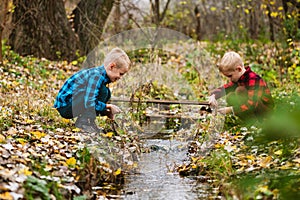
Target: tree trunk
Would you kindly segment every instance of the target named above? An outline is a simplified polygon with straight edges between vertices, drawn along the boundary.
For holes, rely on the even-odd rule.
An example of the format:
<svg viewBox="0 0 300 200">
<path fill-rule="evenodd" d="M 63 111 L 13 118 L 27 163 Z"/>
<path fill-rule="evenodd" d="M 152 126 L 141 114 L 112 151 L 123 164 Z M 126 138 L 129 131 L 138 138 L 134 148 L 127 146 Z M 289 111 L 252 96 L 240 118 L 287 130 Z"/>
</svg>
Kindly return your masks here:
<svg viewBox="0 0 300 200">
<path fill-rule="evenodd" d="M 120 25 L 121 17 L 121 0 L 115 0 L 116 4 L 115 2 L 115 10 L 113 18 L 114 32 L 114 34 L 120 33 L 121 29 L 121 23 Z"/>
<path fill-rule="evenodd" d="M 257 11 L 259 7 L 257 5 L 258 3 L 254 1 L 247 2 L 249 3 L 250 10 L 249 8 L 250 12 L 250 19 L 249 24 L 250 28 L 249 29 L 250 33 L 250 37 L 253 39 L 257 39 L 258 37 L 258 20 Z"/>
<path fill-rule="evenodd" d="M 74 33 L 72 30 L 67 18 L 63 0 L 57 0 L 53 1 L 45 0 L 36 0 L 32 1 L 22 0 L 13 0 L 15 7 L 12 18 L 13 28 L 9 37 L 9 43 L 14 51 L 15 51 L 21 55 L 32 55 L 38 57 L 44 57 L 51 60 L 66 60 L 70 61 L 76 58 L 76 52 L 78 45 L 78 43 Z"/>
<path fill-rule="evenodd" d="M 197 40 L 201 41 L 200 40 L 202 39 L 201 26 L 201 22 L 200 17 L 201 15 L 198 7 L 196 4 L 194 11 L 195 16 L 196 20 L 196 28 Z"/>
<path fill-rule="evenodd" d="M 152 21 L 156 26 L 157 27 L 159 27 L 160 24 L 163 20 L 165 16 L 168 9 L 169 3 L 170 5 L 170 0 L 167 0 L 167 1 L 163 9 L 162 14 L 160 11 L 160 6 L 161 8 L 160 3 L 163 2 L 159 0 L 155 0 L 154 2 L 151 0 L 150 1 L 150 2 L 152 13 L 153 14 Z"/>
<path fill-rule="evenodd" d="M 78 4 L 76 8 L 73 12 L 74 16 L 74 25 L 75 31 L 79 37 L 81 48 L 82 46 L 83 51 L 86 55 L 97 46 L 100 40 L 106 20 L 110 13 L 114 3 L 114 0 L 83 0 Z"/>
<path fill-rule="evenodd" d="M 273 43 L 275 41 L 274 30 L 274 23 L 273 19 L 271 15 L 271 10 L 269 5 L 267 5 L 268 15 L 269 22 L 270 34 L 270 39 Z"/>
<path fill-rule="evenodd" d="M 4 0 L 4 1 L 0 6 L 0 65 L 1 65 L 3 61 L 2 46 L 2 40 L 3 30 L 4 30 L 7 19 L 8 7 L 9 0 L 8 2 L 8 0 Z"/>
</svg>

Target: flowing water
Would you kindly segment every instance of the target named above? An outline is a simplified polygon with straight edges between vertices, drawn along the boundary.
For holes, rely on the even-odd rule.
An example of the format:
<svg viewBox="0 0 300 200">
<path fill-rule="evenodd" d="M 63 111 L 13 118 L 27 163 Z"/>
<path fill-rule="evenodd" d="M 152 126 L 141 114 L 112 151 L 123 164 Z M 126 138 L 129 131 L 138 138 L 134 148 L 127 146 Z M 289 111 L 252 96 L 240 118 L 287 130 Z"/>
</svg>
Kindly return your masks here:
<svg viewBox="0 0 300 200">
<path fill-rule="evenodd" d="M 138 163 L 138 168 L 136 172 L 127 176 L 123 190 L 123 198 L 128 200 L 147 199 L 163 199 L 167 200 L 170 199 L 174 200 L 177 199 L 184 200 L 205 198 L 207 192 L 199 186 L 196 180 L 194 179 L 180 177 L 179 174 L 170 172 L 175 164 L 181 164 L 187 156 L 187 147 L 186 142 L 182 142 L 175 139 L 147 139 L 145 142 L 146 145 L 155 149 L 149 153 L 142 154 Z M 204 184 L 202 188 L 206 187 Z"/>
</svg>

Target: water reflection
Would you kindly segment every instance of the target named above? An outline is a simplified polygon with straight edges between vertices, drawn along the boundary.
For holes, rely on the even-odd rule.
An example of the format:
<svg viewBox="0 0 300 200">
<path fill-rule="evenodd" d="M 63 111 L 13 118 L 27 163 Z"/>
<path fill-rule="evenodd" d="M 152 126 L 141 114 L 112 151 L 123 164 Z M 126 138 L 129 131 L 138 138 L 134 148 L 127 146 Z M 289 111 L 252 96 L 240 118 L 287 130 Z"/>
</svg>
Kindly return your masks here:
<svg viewBox="0 0 300 200">
<path fill-rule="evenodd" d="M 142 154 L 138 163 L 139 166 L 136 172 L 127 176 L 122 197 L 125 199 L 163 199 L 178 199 L 182 200 L 197 199 L 201 196 L 205 196 L 207 191 L 203 190 L 203 195 L 199 195 L 199 191 L 195 190 L 197 185 L 197 181 L 193 179 L 185 178 L 180 177 L 177 173 L 171 173 L 169 169 L 173 169 L 174 165 L 185 161 L 187 150 L 187 142 L 175 140 L 148 139 L 145 144 L 150 147 L 155 145 L 156 151 Z"/>
</svg>

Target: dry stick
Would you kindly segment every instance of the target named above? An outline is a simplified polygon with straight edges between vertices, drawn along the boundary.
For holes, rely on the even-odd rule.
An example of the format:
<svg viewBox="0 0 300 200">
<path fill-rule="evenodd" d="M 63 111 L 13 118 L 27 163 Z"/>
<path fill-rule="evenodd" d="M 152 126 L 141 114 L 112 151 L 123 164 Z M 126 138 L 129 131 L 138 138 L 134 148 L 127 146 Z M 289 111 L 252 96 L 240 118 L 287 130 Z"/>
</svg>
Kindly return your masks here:
<svg viewBox="0 0 300 200">
<path fill-rule="evenodd" d="M 140 103 L 148 103 L 165 104 L 180 104 L 197 105 L 210 105 L 209 103 L 205 101 L 206 102 L 190 101 L 182 101 L 166 100 L 158 100 L 154 99 L 150 100 L 137 100 L 127 99 L 123 99 L 111 98 L 110 102 L 123 102 Z"/>
</svg>

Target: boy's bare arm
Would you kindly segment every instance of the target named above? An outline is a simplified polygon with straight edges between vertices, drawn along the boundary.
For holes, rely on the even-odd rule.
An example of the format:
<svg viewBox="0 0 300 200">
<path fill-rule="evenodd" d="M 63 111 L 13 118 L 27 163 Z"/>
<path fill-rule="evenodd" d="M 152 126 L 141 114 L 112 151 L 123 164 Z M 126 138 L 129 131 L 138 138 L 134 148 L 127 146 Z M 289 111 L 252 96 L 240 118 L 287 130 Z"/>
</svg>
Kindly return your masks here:
<svg viewBox="0 0 300 200">
<path fill-rule="evenodd" d="M 212 94 L 210 97 L 209 95 L 208 102 L 210 105 L 211 106 L 214 108 L 218 106 L 218 104 L 215 97 L 215 94 Z"/>
<path fill-rule="evenodd" d="M 224 114 L 234 114 L 233 108 L 231 105 L 230 107 L 226 107 L 220 108 L 218 110 L 219 113 Z"/>
</svg>

